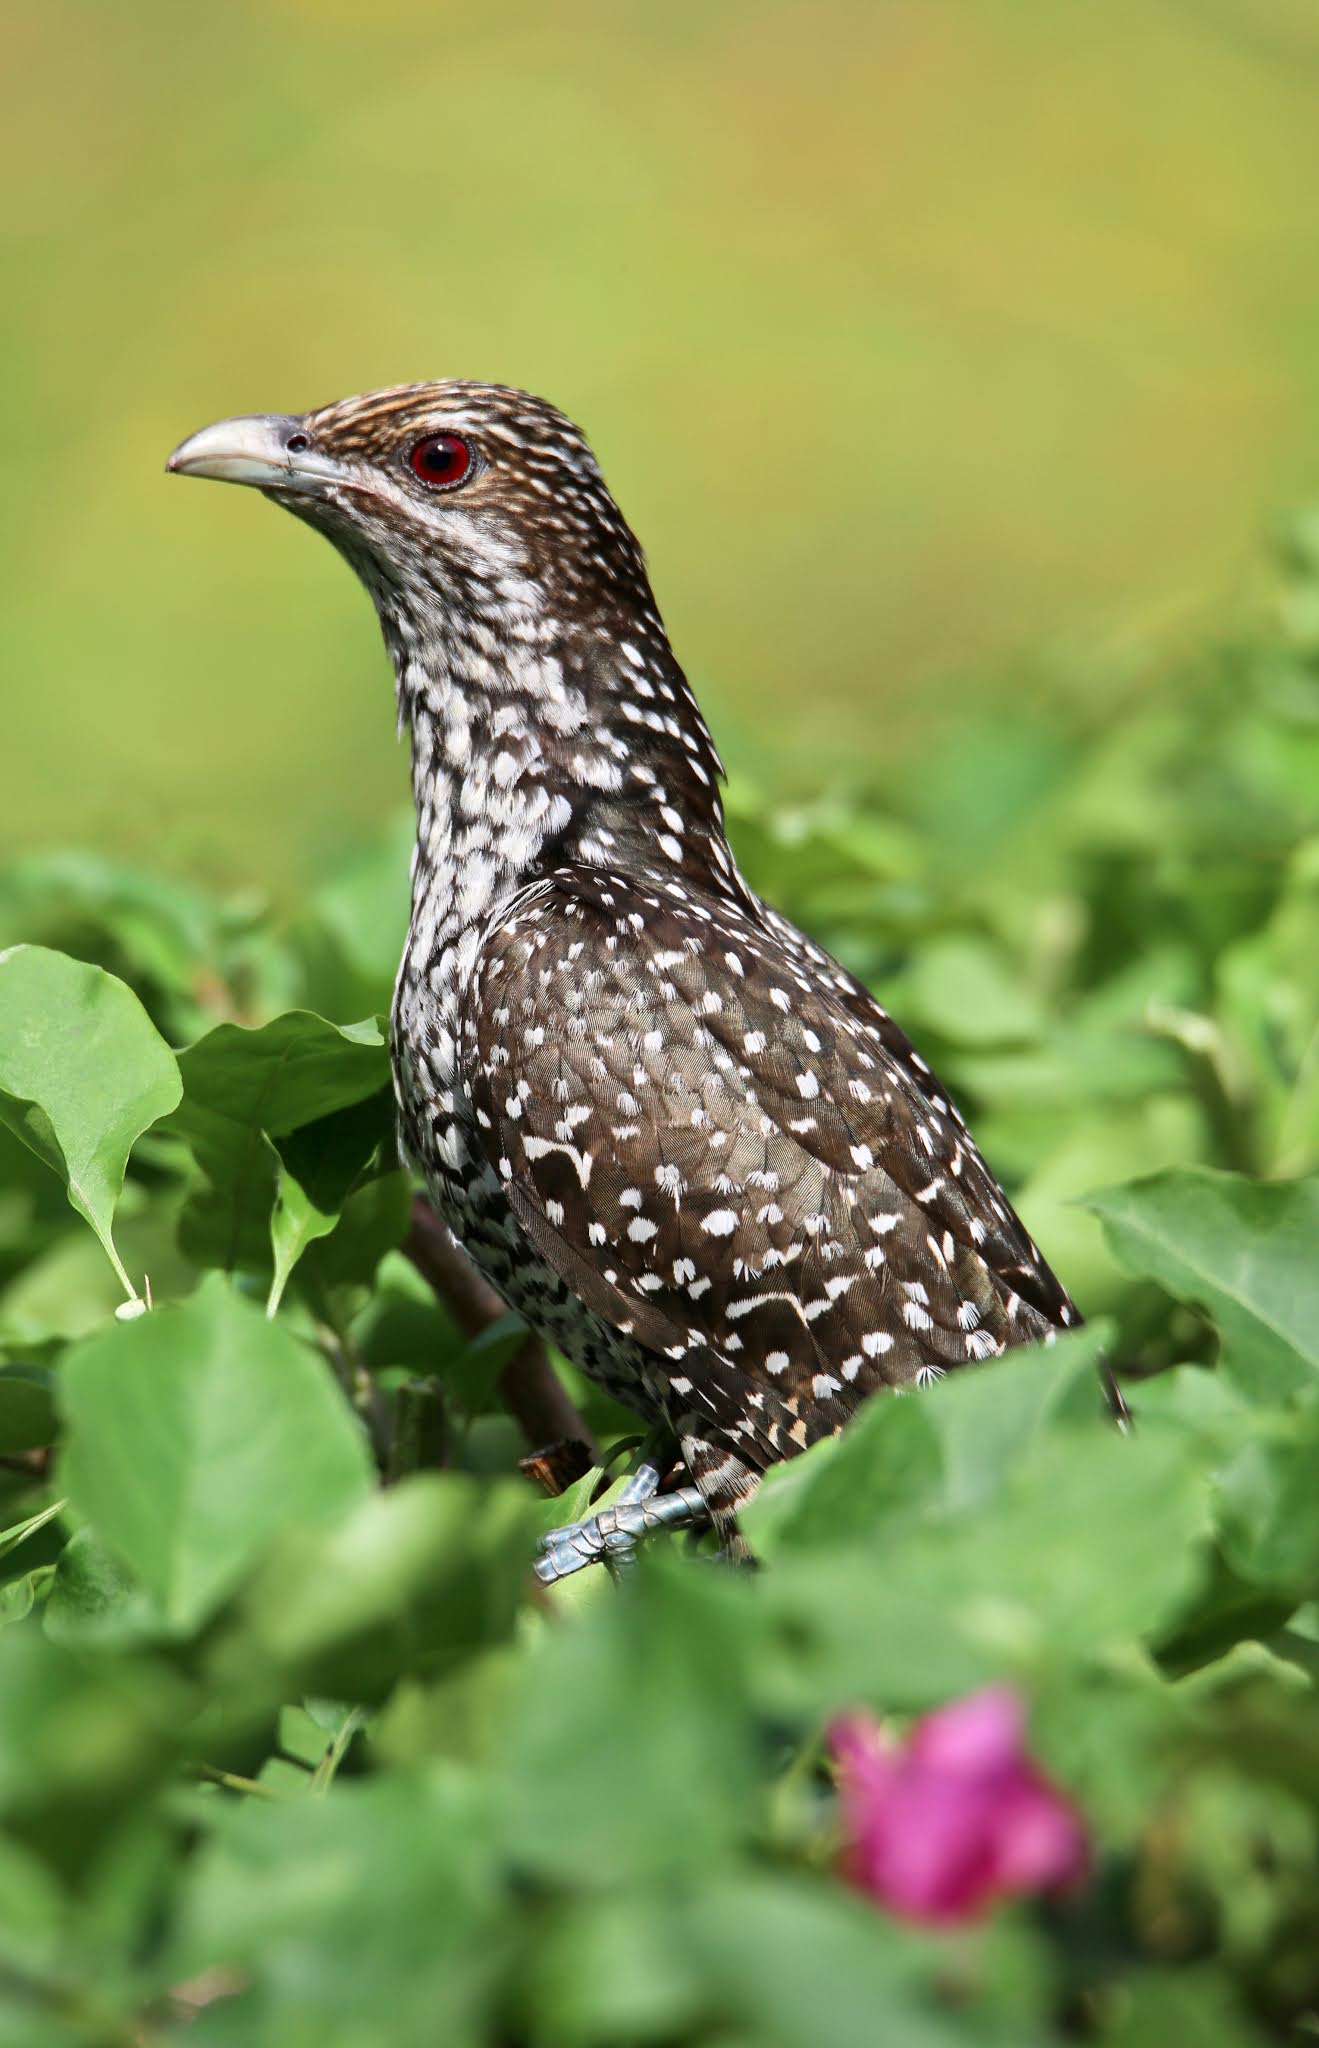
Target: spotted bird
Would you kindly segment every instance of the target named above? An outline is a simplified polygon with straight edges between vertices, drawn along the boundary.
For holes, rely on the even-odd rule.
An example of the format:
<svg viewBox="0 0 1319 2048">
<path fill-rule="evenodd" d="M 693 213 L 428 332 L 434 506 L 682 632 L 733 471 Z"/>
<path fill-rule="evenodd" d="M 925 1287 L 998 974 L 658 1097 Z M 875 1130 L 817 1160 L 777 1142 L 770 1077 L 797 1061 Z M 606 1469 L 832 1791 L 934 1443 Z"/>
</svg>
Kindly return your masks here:
<svg viewBox="0 0 1319 2048">
<path fill-rule="evenodd" d="M 765 1469 L 839 1430 L 870 1395 L 927 1384 L 1076 1323 L 1079 1315 L 1012 1209 L 947 1092 L 900 1028 L 854 976 L 749 888 L 725 837 L 719 755 L 662 624 L 640 549 L 578 428 L 546 401 L 497 385 L 450 380 L 388 389 L 304 414 L 226 419 L 181 444 L 170 470 L 253 485 L 333 541 L 374 599 L 396 675 L 399 716 L 409 729 L 417 827 L 410 924 L 393 1003 L 392 1052 L 402 1142 L 441 1217 L 508 1304 L 670 1446 L 642 1461 L 621 1508 L 548 1539 L 539 1569 L 550 1579 L 660 1523 L 710 1518 L 726 1542 Z M 661 1477 L 677 1455 L 686 1485 L 661 1494 Z"/>
</svg>

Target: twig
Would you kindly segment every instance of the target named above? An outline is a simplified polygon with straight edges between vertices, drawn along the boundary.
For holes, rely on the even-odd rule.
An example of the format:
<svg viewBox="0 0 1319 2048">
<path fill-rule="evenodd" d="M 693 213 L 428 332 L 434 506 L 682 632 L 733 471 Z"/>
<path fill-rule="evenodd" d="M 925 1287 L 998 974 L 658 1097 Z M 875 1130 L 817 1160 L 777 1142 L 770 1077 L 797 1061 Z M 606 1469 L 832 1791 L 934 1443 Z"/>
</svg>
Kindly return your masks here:
<svg viewBox="0 0 1319 2048">
<path fill-rule="evenodd" d="M 420 1470 L 442 1468 L 446 1462 L 447 1419 L 440 1385 L 435 1378 L 415 1378 L 401 1382 L 395 1396 L 395 1423 L 385 1470 L 386 1484 L 394 1484 L 407 1475 Z"/>
<path fill-rule="evenodd" d="M 312 1796 L 323 1796 L 328 1790 L 338 1769 L 354 1738 L 367 1721 L 363 1708 L 355 1706 L 348 1710 L 340 1727 L 315 1767 L 309 1789 Z"/>
<path fill-rule="evenodd" d="M 391 1432 L 387 1402 L 357 1353 L 349 1329 L 337 1311 L 330 1291 L 315 1273 L 308 1273 L 301 1278 L 308 1302 L 331 1357 L 330 1361 L 343 1392 L 366 1426 L 377 1463 L 382 1469 L 387 1465 L 391 1450 Z"/>
<path fill-rule="evenodd" d="M 431 1286 L 469 1341 L 506 1314 L 505 1306 L 422 1196 L 415 1199 L 411 1227 L 402 1248 Z M 567 1439 L 586 1444 L 594 1459 L 596 1448 L 592 1433 L 563 1388 L 538 1337 L 531 1334 L 498 1376 L 499 1393 L 532 1450 Z"/>
<path fill-rule="evenodd" d="M 51 1458 L 51 1448 L 45 1447 L 0 1455 L 0 1469 L 11 1471 L 30 1478 L 43 1479 L 48 1475 Z"/>
<path fill-rule="evenodd" d="M 258 1780 L 226 1771 L 218 1767 L 202 1762 L 194 1765 L 195 1774 L 203 1780 L 244 1795 L 275 1803 L 284 1803 L 285 1795 Z"/>
</svg>

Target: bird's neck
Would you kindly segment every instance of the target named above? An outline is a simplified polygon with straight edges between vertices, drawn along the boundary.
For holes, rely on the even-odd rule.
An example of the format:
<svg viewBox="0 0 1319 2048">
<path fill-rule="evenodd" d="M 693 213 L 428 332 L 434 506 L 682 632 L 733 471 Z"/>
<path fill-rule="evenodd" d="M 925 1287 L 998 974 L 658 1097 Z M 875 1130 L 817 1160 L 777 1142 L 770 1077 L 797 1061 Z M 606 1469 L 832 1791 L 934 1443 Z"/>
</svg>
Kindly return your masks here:
<svg viewBox="0 0 1319 2048">
<path fill-rule="evenodd" d="M 418 839 L 413 889 L 414 915 L 449 936 L 485 924 L 519 889 L 574 861 L 621 871 L 653 884 L 739 893 L 743 887 L 726 844 L 719 788 L 722 764 L 656 615 L 617 622 L 601 619 L 550 626 L 538 606 L 525 601 L 485 618 L 380 606 L 398 684 L 400 718 L 410 729 Z"/>
</svg>

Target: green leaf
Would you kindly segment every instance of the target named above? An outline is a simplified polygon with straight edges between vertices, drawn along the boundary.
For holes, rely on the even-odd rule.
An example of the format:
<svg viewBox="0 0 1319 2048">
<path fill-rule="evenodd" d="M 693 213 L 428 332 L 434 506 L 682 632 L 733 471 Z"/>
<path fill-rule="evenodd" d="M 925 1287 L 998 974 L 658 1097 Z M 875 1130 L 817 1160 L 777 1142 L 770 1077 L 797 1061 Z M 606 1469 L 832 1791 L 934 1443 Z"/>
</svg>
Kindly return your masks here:
<svg viewBox="0 0 1319 2048">
<path fill-rule="evenodd" d="M 1294 1589 L 1298 1595 L 1319 1594 L 1319 1398 L 1316 1394 L 1291 1416 L 1262 1415 L 1254 1440 L 1244 1443 L 1216 1477 L 1225 1552 L 1232 1564 L 1248 1578 Z"/>
<path fill-rule="evenodd" d="M 407 1232 L 412 1210 L 413 1195 L 410 1175 L 401 1168 L 370 1178 L 347 1194 L 333 1232 L 309 1242 L 303 1259 L 309 1276 L 322 1287 L 371 1282 L 382 1259 L 400 1246 Z"/>
<path fill-rule="evenodd" d="M 854 1540 L 880 1540 L 887 1524 L 895 1518 L 905 1523 L 920 1515 L 938 1490 L 942 1469 L 939 1441 L 923 1401 L 905 1396 L 869 1401 L 841 1438 L 828 1440 L 773 1471 L 739 1521 L 758 1556 L 771 1556 L 782 1546 L 795 1552 Z"/>
<path fill-rule="evenodd" d="M 0 1370 L 0 1454 L 9 1455 L 48 1446 L 54 1442 L 57 1430 L 54 1399 L 47 1379 L 29 1368 L 11 1366 Z"/>
<path fill-rule="evenodd" d="M 50 1864 L 85 1881 L 96 1850 L 119 1819 L 172 1769 L 185 1702 L 182 1684 L 156 1664 L 83 1659 L 26 1625 L 0 1631 L 0 1821 L 18 1838 L 37 1847 Z"/>
<path fill-rule="evenodd" d="M 761 1765 L 746 1692 L 746 1650 L 756 1623 L 740 1585 L 731 1589 L 702 1568 L 673 1569 L 660 1557 L 644 1557 L 634 1579 L 612 1599 L 600 1599 L 574 1613 L 572 1623 L 540 1633 L 524 1662 L 523 1683 L 515 1688 L 500 1783 L 500 1828 L 514 1865 L 606 1892 L 634 1875 L 665 1876 L 716 1862 L 755 1824 L 754 1791 Z"/>
<path fill-rule="evenodd" d="M 341 1028 L 308 1011 L 289 1011 L 256 1030 L 222 1023 L 179 1055 L 185 1099 L 169 1126 L 187 1139 L 209 1184 L 191 1196 L 180 1222 L 182 1243 L 199 1264 L 264 1271 L 271 1263 L 270 1233 L 282 1162 L 312 1207 L 328 1213 L 331 1205 L 306 1183 L 314 1148 L 293 1161 L 278 1140 L 377 1097 L 374 1115 L 350 1127 L 359 1138 L 352 1178 L 377 1144 L 393 1135 L 387 1039 L 374 1019 Z M 281 1231 L 280 1257 L 286 1265 L 304 1225 L 292 1223 Z M 339 1137 L 328 1133 L 325 1158 L 339 1156 Z"/>
<path fill-rule="evenodd" d="M 706 2041 L 709 2037 L 698 2025 L 703 1990 L 684 1915 L 670 1888 L 661 1886 L 647 1889 L 627 1888 L 606 1899 L 570 1899 L 550 1926 L 536 1962 L 540 1965 L 528 1991 L 531 2009 L 552 2013 L 564 2048 L 613 2048 L 620 2042 L 652 2043 Z"/>
<path fill-rule="evenodd" d="M 442 1363 L 442 1377 L 446 1396 L 456 1401 L 469 1416 L 488 1412 L 497 1405 L 498 1377 L 527 1341 L 528 1327 L 524 1319 L 511 1310 L 499 1316 Z M 432 1357 L 432 1368 L 439 1369 L 440 1357 Z"/>
<path fill-rule="evenodd" d="M 331 1529 L 287 1534 L 273 1549 L 236 1610 L 232 1633 L 216 1652 L 225 1668 L 275 1667 L 299 1688 L 341 1699 L 381 1699 L 402 1674 L 443 1675 L 479 1649 L 508 1636 L 528 1577 L 536 1502 L 529 1489 L 512 1481 L 485 1487 L 462 1474 L 417 1474 L 382 1493 L 371 1493 Z"/>
<path fill-rule="evenodd" d="M 336 1232 L 350 1198 L 388 1139 L 389 1167 L 395 1167 L 397 1155 L 393 1142 L 394 1114 L 392 1094 L 379 1094 L 314 1121 L 277 1140 L 263 1136 L 276 1161 L 276 1194 L 269 1227 L 275 1268 L 267 1311 L 275 1312 L 294 1267 L 311 1244 Z M 399 1242 L 407 1224 L 403 1216 L 386 1249 Z"/>
<path fill-rule="evenodd" d="M 54 1566 L 44 1610 L 44 1628 L 50 1639 L 76 1645 L 133 1643 L 159 1635 L 160 1629 L 153 1602 L 134 1576 L 128 1573 L 94 1528 L 86 1525 L 71 1535 Z"/>
<path fill-rule="evenodd" d="M 921 948 L 904 980 L 904 1019 L 908 1013 L 958 1046 L 985 1047 L 1031 1042 L 1040 1036 L 1044 1021 L 1042 1010 L 1032 998 L 1022 968 L 987 940 L 962 936 L 940 939 Z"/>
<path fill-rule="evenodd" d="M 210 1839 L 187 1878 L 168 1961 L 169 1981 L 193 1977 L 218 1965 L 242 1972 L 235 2041 L 344 2044 L 359 2048 L 381 2040 L 382 2014 L 391 2048 L 425 2048 L 442 2039 L 448 2048 L 477 2048 L 494 2035 L 478 2018 L 506 1972 L 510 1913 L 496 1886 L 483 1790 L 452 1771 L 431 1770 L 364 1782 L 338 1782 L 330 1797 L 272 1804 L 254 1801 L 214 1813 Z"/>
<path fill-rule="evenodd" d="M 312 1242 L 332 1232 L 338 1219 L 338 1204 L 322 1209 L 281 1158 L 272 1144 L 277 1162 L 274 1205 L 271 1213 L 270 1232 L 274 1269 L 267 1305 L 267 1314 L 274 1315 L 278 1309 L 291 1275 L 298 1261 Z"/>
<path fill-rule="evenodd" d="M 1247 2018 L 1235 1986 L 1219 1969 L 1202 1967 L 1176 1970 L 1146 1969 L 1134 1975 L 1125 1990 L 1112 2030 L 1104 2034 L 1105 2048 L 1167 2048 L 1167 2043 L 1195 2043 L 1197 2048 L 1263 2048 L 1264 2038 Z"/>
<path fill-rule="evenodd" d="M 1224 1366 L 1251 1396 L 1274 1400 L 1314 1385 L 1319 1360 L 1319 1179 L 1257 1184 L 1240 1176 L 1203 1169 L 1171 1170 L 1087 1197 L 1085 1205 L 1100 1217 L 1115 1255 L 1128 1272 L 1155 1280 L 1176 1298 L 1204 1312 L 1217 1325 L 1222 1341 Z"/>
<path fill-rule="evenodd" d="M 757 1590 L 784 1635 L 784 1662 L 766 1670 L 798 1710 L 835 1711 L 838 1701 L 856 1697 L 898 1707 L 925 1707 L 1007 1672 L 1039 1670 L 1113 1652 L 1171 1624 L 1198 1581 L 1208 1524 L 1205 1483 L 1194 1445 L 1170 1432 L 1123 1437 L 1106 1422 L 1061 1423 L 1042 1431 L 988 1499 L 938 1519 L 894 1519 L 884 1525 L 882 1541 L 850 1540 L 833 1546 L 789 1551 L 785 1544 Z"/>
<path fill-rule="evenodd" d="M 0 1587 L 0 1627 L 26 1619 L 33 1609 L 38 1596 L 48 1587 L 56 1567 L 46 1564 L 37 1566 L 17 1578 L 9 1580 Z"/>
<path fill-rule="evenodd" d="M 178 1105 L 181 1087 L 177 1063 L 132 991 L 105 970 L 40 947 L 21 945 L 0 955 L 0 1118 L 63 1179 L 71 1205 L 92 1225 L 130 1298 L 136 1294 L 114 1248 L 112 1222 L 131 1149 L 141 1134 Z"/>
<path fill-rule="evenodd" d="M 388 1007 L 406 936 L 410 900 L 409 873 L 416 840 L 416 822 L 412 804 L 401 807 L 377 840 L 349 855 L 314 893 L 303 915 L 295 921 L 291 938 L 304 958 L 312 1001 L 325 1015 L 356 1016 Z"/>
<path fill-rule="evenodd" d="M 1035 2048 L 1041 2037 L 1015 2017 L 1001 2021 L 986 2008 L 983 1985 L 976 2000 L 974 2032 L 967 2029 L 953 2002 L 939 1997 L 931 1956 L 919 1938 L 882 1917 L 876 1907 L 835 1884 L 814 1883 L 798 1872 L 776 1873 L 763 1869 L 714 1876 L 687 1926 L 684 1946 L 701 1970 L 721 2009 L 737 2016 L 742 2026 L 733 2038 L 754 2041 L 758 2048 L 875 2048 L 882 2043 L 901 2044 L 901 2048 L 965 2048 L 972 2039 L 983 2048 Z"/>
<path fill-rule="evenodd" d="M 16 1524 L 0 1531 L 0 1559 L 7 1555 L 61 1514 L 68 1503 L 64 1498 L 52 1503 Z"/>
<path fill-rule="evenodd" d="M 179 1055 L 186 1099 L 177 1121 L 185 1127 L 196 1107 L 250 1129 L 264 1129 L 277 1137 L 360 1101 L 389 1083 L 388 1043 L 377 1019 L 339 1027 L 308 1011 L 288 1011 L 260 1028 L 248 1028 L 229 1023 L 219 1025 Z"/>
<path fill-rule="evenodd" d="M 973 1510 L 998 1492 L 1015 1466 L 1032 1454 L 1038 1441 L 1058 1422 L 1110 1422 L 1101 1367 L 1112 1356 L 1114 1332 L 1110 1321 L 1100 1319 L 1060 1334 L 1052 1345 L 1017 1346 L 982 1371 L 957 1371 L 927 1391 L 925 1398 L 929 1419 L 941 1446 L 943 1469 L 940 1505 L 948 1511 Z"/>
<path fill-rule="evenodd" d="M 169 1625 L 186 1631 L 204 1620 L 279 1530 L 327 1522 L 349 1510 L 371 1487 L 370 1459 L 362 1432 L 320 1357 L 240 1298 L 217 1276 L 182 1307 L 167 1307 L 82 1341 L 65 1358 L 61 1394 L 69 1433 L 61 1464 L 62 1479 L 78 1509 L 156 1598 Z"/>
<path fill-rule="evenodd" d="M 759 1557 L 852 1541 L 883 1542 L 888 1525 L 974 1508 L 997 1493 L 1014 1467 L 1032 1451 L 1038 1434 L 1059 1417 L 1095 1418 L 1103 1412 L 1103 1396 L 1095 1365 L 1111 1348 L 1111 1327 L 1101 1322 L 1062 1335 L 1052 1346 L 1020 1346 L 986 1368 L 960 1371 L 922 1393 L 870 1400 L 839 1439 L 824 1439 L 805 1453 L 770 1470 L 750 1504 L 739 1514 L 739 1523 Z"/>
<path fill-rule="evenodd" d="M 56 1959 L 65 1918 L 64 1902 L 59 1887 L 40 1860 L 14 1842 L 0 1840 L 0 1963 L 22 1973 L 49 1967 Z"/>
</svg>

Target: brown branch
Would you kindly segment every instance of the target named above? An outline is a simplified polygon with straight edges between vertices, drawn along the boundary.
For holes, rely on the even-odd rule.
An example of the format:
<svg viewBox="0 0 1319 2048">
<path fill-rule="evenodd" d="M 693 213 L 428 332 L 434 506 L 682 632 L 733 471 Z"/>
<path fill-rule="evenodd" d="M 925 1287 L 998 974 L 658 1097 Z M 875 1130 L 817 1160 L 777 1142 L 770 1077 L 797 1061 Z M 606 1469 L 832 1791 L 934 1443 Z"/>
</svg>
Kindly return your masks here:
<svg viewBox="0 0 1319 2048">
<path fill-rule="evenodd" d="M 479 1272 L 423 1196 L 415 1198 L 410 1230 L 402 1248 L 464 1333 L 471 1340 L 508 1312 L 505 1304 Z M 504 1403 L 517 1422 L 531 1450 L 567 1440 L 585 1444 L 594 1460 L 597 1449 L 591 1432 L 565 1391 L 539 1338 L 531 1334 L 499 1375 L 498 1388 Z"/>
<path fill-rule="evenodd" d="M 48 1477 L 52 1453 L 48 1446 L 14 1453 L 0 1455 L 0 1469 L 11 1471 L 30 1478 L 43 1479 Z"/>
</svg>

